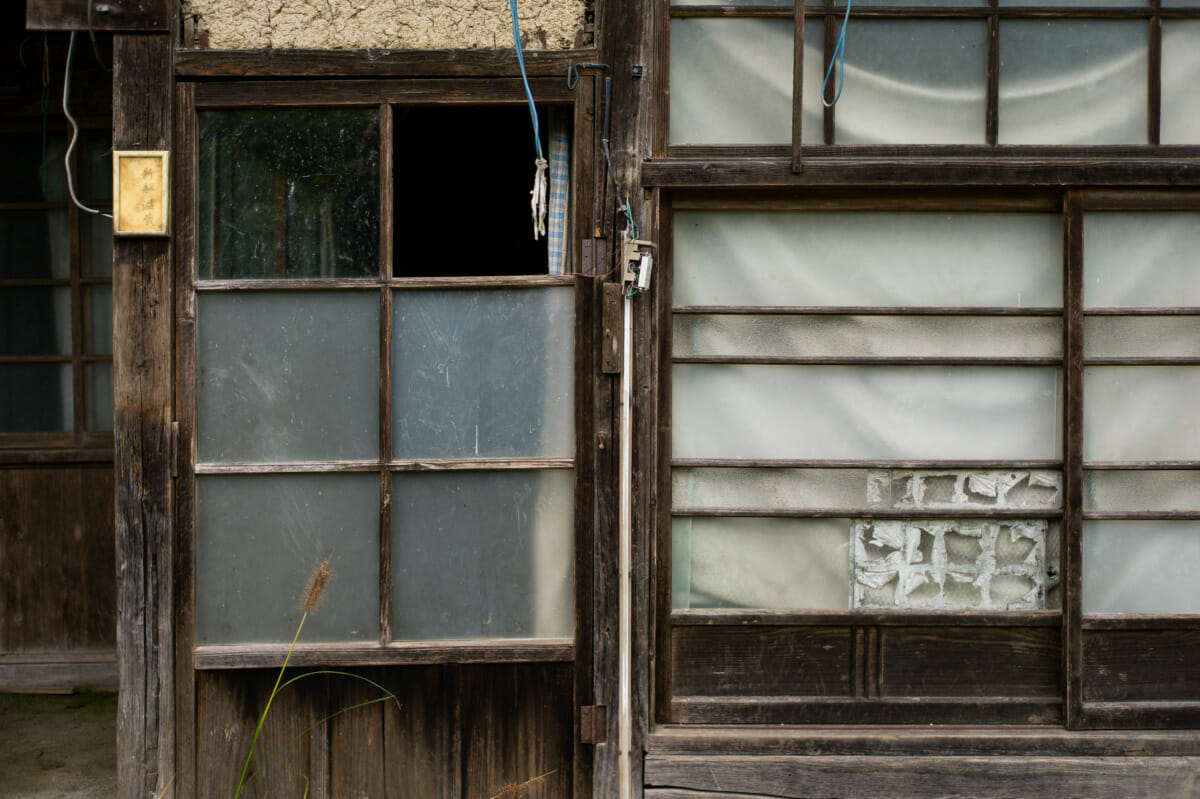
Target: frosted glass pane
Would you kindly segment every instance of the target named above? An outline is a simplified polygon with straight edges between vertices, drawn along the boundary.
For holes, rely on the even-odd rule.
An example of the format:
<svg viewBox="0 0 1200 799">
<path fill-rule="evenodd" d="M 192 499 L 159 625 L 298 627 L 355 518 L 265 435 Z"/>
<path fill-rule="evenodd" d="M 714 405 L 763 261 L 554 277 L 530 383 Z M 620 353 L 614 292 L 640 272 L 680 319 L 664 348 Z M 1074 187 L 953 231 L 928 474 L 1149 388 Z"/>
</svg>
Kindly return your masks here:
<svg viewBox="0 0 1200 799">
<path fill-rule="evenodd" d="M 379 633 L 379 477 L 375 474 L 278 474 L 272 475 L 199 476 L 197 480 L 197 635 L 199 644 L 274 643 L 291 642 L 300 620 L 302 603 L 312 572 L 329 556 L 332 573 L 316 609 L 305 622 L 300 642 L 377 640 Z"/>
<path fill-rule="evenodd" d="M 1084 472 L 1084 510 L 1117 511 L 1200 511 L 1200 470 L 1147 470 L 1093 471 L 1089 470 Z"/>
<path fill-rule="evenodd" d="M 1179 613 L 1200 612 L 1200 580 L 1196 577 L 1200 566 L 1200 521 L 1085 521 L 1083 533 L 1083 589 L 1082 604 L 1084 613 Z"/>
<path fill-rule="evenodd" d="M 4 210 L 0 212 L 0 279 L 68 279 L 70 272 L 70 239 L 67 212 L 62 210 L 30 211 Z M 111 251 L 111 220 L 101 218 L 107 226 Z M 5 138 L 0 134 L 0 143 Z"/>
<path fill-rule="evenodd" d="M 107 361 L 84 365 L 86 388 L 90 409 L 88 427 L 89 431 L 112 431 L 114 424 L 114 404 L 113 371 L 112 363 Z"/>
<path fill-rule="evenodd" d="M 25 288 L 0 288 L 0 356 L 69 355 L 72 350 L 70 289 L 63 287 L 29 287 Z"/>
<path fill-rule="evenodd" d="M 1085 216 L 1084 233 L 1084 302 L 1086 307 L 1173 307 L 1200 306 L 1200 212 L 1121 212 L 1117 213 L 1090 213 Z"/>
<path fill-rule="evenodd" d="M 793 53 L 794 26 L 790 19 L 673 19 L 670 24 L 670 141 L 676 143 L 753 144 L 788 144 L 791 140 Z"/>
<path fill-rule="evenodd" d="M 1003 144 L 1138 144 L 1147 142 L 1148 24 L 1144 21 L 1068 21 L 1002 20 L 1000 25 L 999 142 Z"/>
<path fill-rule="evenodd" d="M 394 334 L 393 353 L 394 451 L 395 457 L 567 457 L 573 455 L 574 383 L 574 288 L 554 288 L 429 291 L 400 291 L 393 294 Z"/>
<path fill-rule="evenodd" d="M 61 432 L 74 430 L 72 368 L 70 363 L 0 363 L 0 432 L 30 433 L 37 432 Z"/>
<path fill-rule="evenodd" d="M 881 21 L 852 19 L 847 30 L 844 89 L 835 112 L 835 143 L 969 144 L 985 142 L 986 56 L 987 23 L 980 21 Z"/>
<path fill-rule="evenodd" d="M 0 185 L 4 185 L 4 198 L 6 202 L 30 201 L 66 201 L 67 193 L 63 160 L 66 148 L 66 139 L 62 133 L 50 132 L 44 138 L 40 126 L 36 129 L 24 132 L 7 132 L 0 134 L 0 151 L 6 155 L 0 159 Z"/>
<path fill-rule="evenodd" d="M 1161 144 L 1200 144 L 1200 95 L 1196 90 L 1196 83 L 1200 75 L 1200 20 L 1167 20 L 1163 22 L 1162 61 L 1162 109 L 1160 137 Z M 1163 6 L 1172 5 L 1164 1 Z"/>
<path fill-rule="evenodd" d="M 882 357 L 917 356 L 1059 357 L 1061 353 L 1061 319 L 1052 317 L 969 317 L 781 315 L 708 315 L 676 314 L 673 321 L 673 350 L 676 355 L 734 355 L 823 357 L 844 356 Z"/>
<path fill-rule="evenodd" d="M 85 311 L 86 349 L 89 354 L 111 354 L 113 345 L 112 294 L 112 286 L 97 286 L 85 289 L 87 300 Z"/>
<path fill-rule="evenodd" d="M 1060 456 L 1060 370 L 1036 367 L 887 367 L 676 364 L 673 369 L 673 457 L 680 458 L 861 459 L 1048 459 Z"/>
<path fill-rule="evenodd" d="M 379 295 L 374 292 L 335 292 L 267 293 L 201 294 L 198 312 L 198 453 L 201 461 L 269 461 L 371 459 L 379 457 Z"/>
<path fill-rule="evenodd" d="M 393 475 L 393 635 L 397 639 L 565 637 L 573 635 L 573 472 L 569 470 L 462 472 Z"/>
<path fill-rule="evenodd" d="M 1061 475 L 1055 470 L 950 470 L 735 468 L 673 468 L 672 473 L 672 501 L 675 508 L 707 508 L 834 509 L 845 510 L 878 509 L 1023 508 L 1054 511 L 1061 507 Z"/>
<path fill-rule="evenodd" d="M 1200 366 L 1094 366 L 1084 368 L 1084 456 L 1086 460 L 1179 460 L 1200 459 L 1200 413 L 1195 400 L 1200 393 Z"/>
<path fill-rule="evenodd" d="M 1061 305 L 1061 218 L 1050 214 L 801 212 L 698 212 L 676 212 L 674 230 L 674 302 L 679 305 L 822 306 L 977 306 L 1049 307 Z"/>
<path fill-rule="evenodd" d="M 1104 316 L 1088 316 L 1084 325 L 1084 357 L 1200 357 L 1200 318 L 1187 316 L 1165 317 L 1142 316 L 1138 317 Z"/>
<path fill-rule="evenodd" d="M 793 0 L 671 0 L 671 7 L 687 7 L 720 5 L 731 6 L 776 7 L 785 8 L 794 8 Z M 810 5 L 812 0 L 808 0 Z"/>
<path fill-rule="evenodd" d="M 850 605 L 851 546 L 850 519 L 719 518 L 676 518 L 672 525 L 672 602 L 674 608 L 754 608 L 846 610 Z"/>
<path fill-rule="evenodd" d="M 362 277 L 379 275 L 380 174 L 378 109 L 372 108 L 293 109 L 208 111 L 199 112 L 199 157 L 198 270 L 200 279 L 324 277 Z"/>
</svg>

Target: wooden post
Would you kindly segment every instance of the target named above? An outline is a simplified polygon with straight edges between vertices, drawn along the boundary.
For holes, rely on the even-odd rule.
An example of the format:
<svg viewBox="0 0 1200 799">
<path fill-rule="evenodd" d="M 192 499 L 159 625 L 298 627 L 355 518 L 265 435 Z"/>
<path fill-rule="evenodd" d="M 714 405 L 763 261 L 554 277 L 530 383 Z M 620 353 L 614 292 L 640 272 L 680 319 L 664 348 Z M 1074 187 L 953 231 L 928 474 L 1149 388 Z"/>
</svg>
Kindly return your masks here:
<svg viewBox="0 0 1200 799">
<path fill-rule="evenodd" d="M 113 258 L 116 528 L 118 592 L 119 711 L 118 716 L 118 795 L 123 799 L 147 799 L 164 793 L 174 778 L 172 604 L 171 441 L 172 403 L 172 327 L 171 240 L 167 238 L 116 238 Z M 114 37 L 113 144 L 116 150 L 171 150 L 173 110 L 172 36 L 159 34 L 127 34 Z"/>
</svg>

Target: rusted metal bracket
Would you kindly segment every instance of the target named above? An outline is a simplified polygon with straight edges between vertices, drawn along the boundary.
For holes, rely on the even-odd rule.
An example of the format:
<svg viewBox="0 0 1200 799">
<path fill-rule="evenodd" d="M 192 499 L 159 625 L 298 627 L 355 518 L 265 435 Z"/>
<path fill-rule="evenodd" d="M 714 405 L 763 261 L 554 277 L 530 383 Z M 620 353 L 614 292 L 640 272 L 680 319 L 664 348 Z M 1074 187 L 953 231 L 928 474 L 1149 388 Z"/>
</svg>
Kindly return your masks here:
<svg viewBox="0 0 1200 799">
<path fill-rule="evenodd" d="M 603 705 L 580 706 L 580 742 L 588 744 L 598 744 L 607 742 L 607 708 Z"/>
</svg>

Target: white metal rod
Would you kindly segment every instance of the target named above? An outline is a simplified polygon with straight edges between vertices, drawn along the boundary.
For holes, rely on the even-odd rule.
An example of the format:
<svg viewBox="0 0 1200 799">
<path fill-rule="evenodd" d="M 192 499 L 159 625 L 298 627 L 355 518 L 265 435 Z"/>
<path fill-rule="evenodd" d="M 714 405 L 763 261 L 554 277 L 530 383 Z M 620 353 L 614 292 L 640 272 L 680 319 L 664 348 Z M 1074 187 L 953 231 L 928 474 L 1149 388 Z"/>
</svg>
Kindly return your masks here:
<svg viewBox="0 0 1200 799">
<path fill-rule="evenodd" d="M 626 296 L 623 303 L 623 356 L 621 385 L 619 521 L 619 717 L 619 782 L 621 799 L 630 799 L 632 794 L 631 773 L 631 749 L 632 727 L 631 700 L 631 628 L 632 624 L 631 609 L 632 467 L 632 368 L 633 364 L 632 343 L 633 322 L 631 297 Z"/>
</svg>

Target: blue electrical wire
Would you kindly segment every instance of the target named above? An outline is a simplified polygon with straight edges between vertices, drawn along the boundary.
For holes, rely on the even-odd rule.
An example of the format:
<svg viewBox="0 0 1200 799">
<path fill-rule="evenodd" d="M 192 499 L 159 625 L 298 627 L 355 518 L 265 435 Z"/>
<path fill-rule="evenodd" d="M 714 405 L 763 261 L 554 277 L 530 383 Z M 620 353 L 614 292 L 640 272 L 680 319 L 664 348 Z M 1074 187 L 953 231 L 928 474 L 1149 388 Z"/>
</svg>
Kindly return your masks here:
<svg viewBox="0 0 1200 799">
<path fill-rule="evenodd" d="M 821 102 L 827 108 L 832 107 L 838 102 L 844 86 L 844 69 L 845 41 L 852 0 L 847 0 L 846 10 L 838 40 L 832 57 L 821 87 Z M 839 74 L 838 86 L 836 94 L 832 101 L 826 101 L 826 91 L 828 82 L 832 73 L 835 61 L 837 62 Z"/>
<path fill-rule="evenodd" d="M 520 38 L 517 5 L 517 0 L 510 0 L 510 4 L 514 42 L 518 61 L 523 79 L 525 92 L 527 97 L 531 116 L 534 134 L 537 159 L 543 159 L 543 155 L 537 114 L 524 63 Z"/>
</svg>

